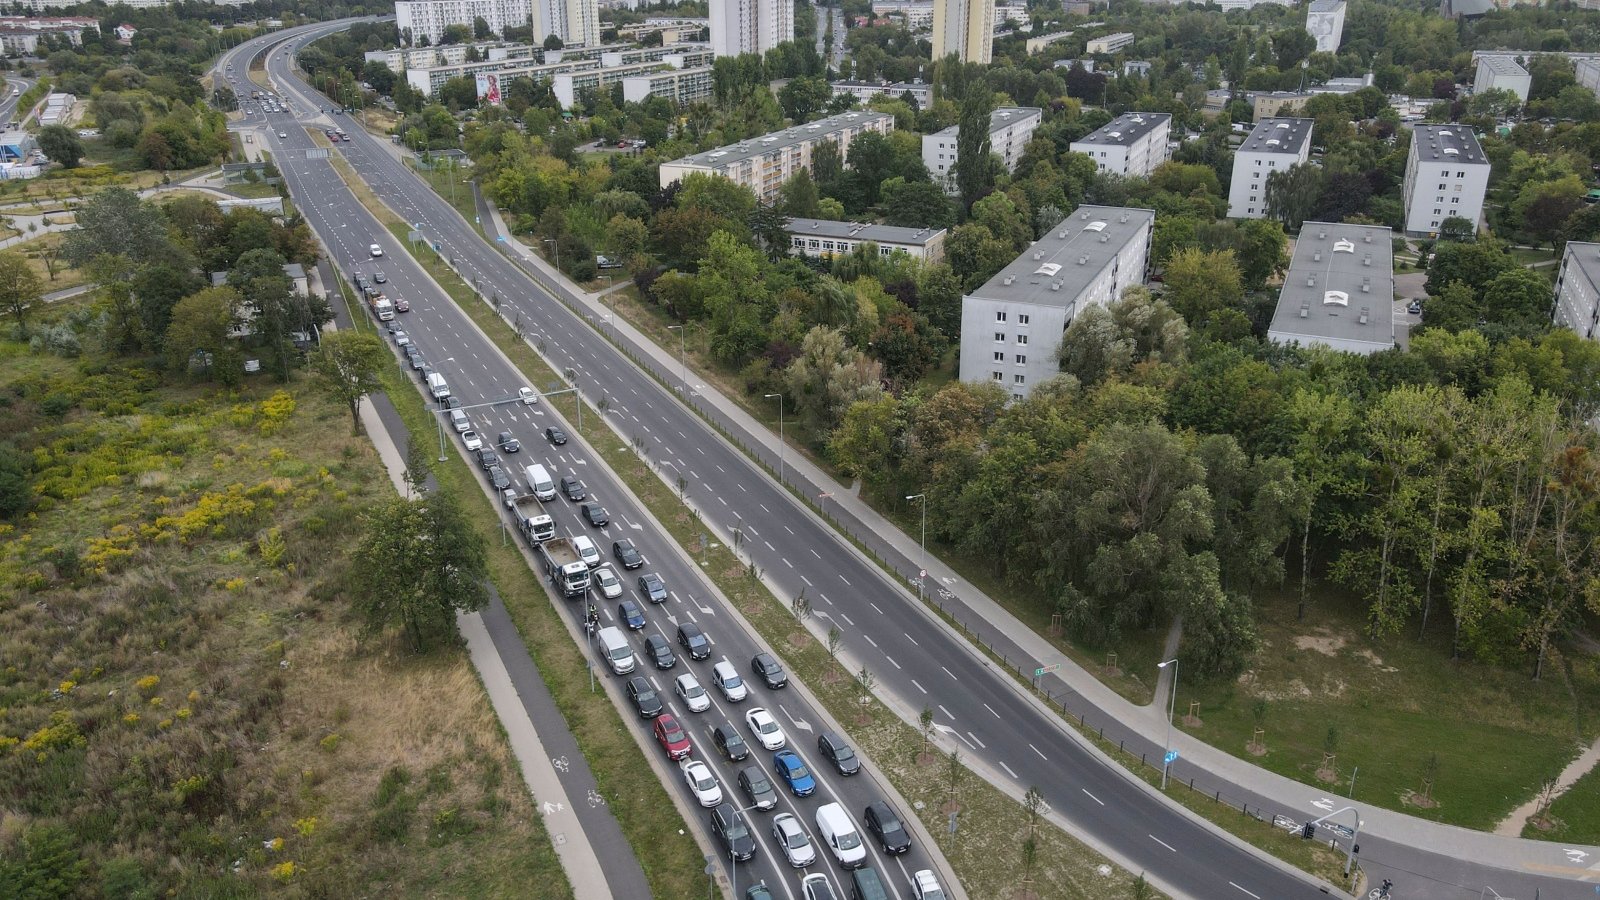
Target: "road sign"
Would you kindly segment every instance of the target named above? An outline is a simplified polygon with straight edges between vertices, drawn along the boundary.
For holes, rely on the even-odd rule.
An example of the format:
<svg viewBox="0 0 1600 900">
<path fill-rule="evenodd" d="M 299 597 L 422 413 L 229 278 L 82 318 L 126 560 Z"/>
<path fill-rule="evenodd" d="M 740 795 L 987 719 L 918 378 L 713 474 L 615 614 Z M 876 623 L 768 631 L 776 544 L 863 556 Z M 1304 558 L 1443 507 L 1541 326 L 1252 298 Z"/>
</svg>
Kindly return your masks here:
<svg viewBox="0 0 1600 900">
<path fill-rule="evenodd" d="M 1036 678 L 1048 673 L 1056 672 L 1061 668 L 1060 664 L 1052 664 L 1035 669 L 1034 675 Z"/>
<path fill-rule="evenodd" d="M 1176 749 L 1173 749 L 1166 752 L 1164 759 L 1164 764 L 1169 766 L 1178 759 L 1179 754 Z"/>
</svg>

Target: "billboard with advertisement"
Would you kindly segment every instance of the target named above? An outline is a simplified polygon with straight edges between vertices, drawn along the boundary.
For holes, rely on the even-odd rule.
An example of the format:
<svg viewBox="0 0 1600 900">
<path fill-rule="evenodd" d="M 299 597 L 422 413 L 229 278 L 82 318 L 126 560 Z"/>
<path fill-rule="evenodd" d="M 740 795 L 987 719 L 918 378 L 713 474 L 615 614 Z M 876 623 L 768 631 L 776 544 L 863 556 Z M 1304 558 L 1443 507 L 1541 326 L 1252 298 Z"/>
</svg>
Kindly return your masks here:
<svg viewBox="0 0 1600 900">
<path fill-rule="evenodd" d="M 500 105 L 502 100 L 498 74 L 492 73 L 481 73 L 476 75 L 476 91 L 480 102 L 495 105 Z"/>
</svg>

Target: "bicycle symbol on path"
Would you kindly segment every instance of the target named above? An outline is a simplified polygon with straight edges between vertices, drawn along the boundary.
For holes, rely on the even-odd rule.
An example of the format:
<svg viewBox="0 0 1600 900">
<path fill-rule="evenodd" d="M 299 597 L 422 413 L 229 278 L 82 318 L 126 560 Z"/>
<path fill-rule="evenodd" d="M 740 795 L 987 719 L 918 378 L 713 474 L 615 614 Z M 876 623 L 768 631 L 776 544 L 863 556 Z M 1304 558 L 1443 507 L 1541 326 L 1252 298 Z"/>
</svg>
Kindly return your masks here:
<svg viewBox="0 0 1600 900">
<path fill-rule="evenodd" d="M 570 763 L 566 755 L 552 759 L 553 767 L 559 772 L 565 774 L 570 771 Z"/>
<path fill-rule="evenodd" d="M 598 793 L 596 789 L 588 789 L 587 798 L 588 805 L 592 808 L 606 805 L 606 801 L 604 797 Z"/>
</svg>

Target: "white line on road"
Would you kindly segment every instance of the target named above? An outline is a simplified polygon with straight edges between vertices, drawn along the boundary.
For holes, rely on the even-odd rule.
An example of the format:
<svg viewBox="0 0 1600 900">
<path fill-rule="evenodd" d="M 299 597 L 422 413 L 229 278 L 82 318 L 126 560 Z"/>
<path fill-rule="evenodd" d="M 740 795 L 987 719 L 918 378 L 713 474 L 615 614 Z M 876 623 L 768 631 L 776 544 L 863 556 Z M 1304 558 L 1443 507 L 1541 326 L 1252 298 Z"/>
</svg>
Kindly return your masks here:
<svg viewBox="0 0 1600 900">
<path fill-rule="evenodd" d="M 1014 779 L 1020 777 L 1003 761 L 999 761 L 999 765 Z"/>
<path fill-rule="evenodd" d="M 947 673 L 952 679 L 959 680 L 948 668 L 941 666 L 941 669 Z"/>
<path fill-rule="evenodd" d="M 915 679 L 911 679 L 911 683 L 920 691 L 925 694 L 928 694 L 927 690 L 920 685 Z"/>
<path fill-rule="evenodd" d="M 1097 797 L 1086 789 L 1081 789 L 1082 791 L 1099 805 L 1104 806 L 1104 802 Z"/>
<path fill-rule="evenodd" d="M 784 527 L 786 531 L 788 531 L 793 537 L 796 533 L 786 525 L 782 527 Z"/>
<path fill-rule="evenodd" d="M 969 731 L 965 733 L 971 738 L 973 742 L 976 742 L 979 747 L 983 749 L 987 749 L 986 745 L 973 732 Z"/>
<path fill-rule="evenodd" d="M 919 642 L 918 642 L 907 633 L 902 633 L 912 644 L 916 646 L 920 646 Z"/>
<path fill-rule="evenodd" d="M 941 704 L 939 704 L 938 707 L 946 716 L 952 720 L 955 718 L 951 712 L 945 707 Z"/>
<path fill-rule="evenodd" d="M 854 627 L 854 623 L 847 614 L 843 613 L 839 613 L 840 617 L 848 624 Z"/>
<path fill-rule="evenodd" d="M 876 603 L 869 600 L 869 605 L 871 605 L 875 611 L 877 611 L 880 615 L 884 612 L 878 607 Z"/>
<path fill-rule="evenodd" d="M 775 547 L 771 543 L 767 541 L 762 541 L 768 548 L 770 552 L 776 552 Z"/>
<path fill-rule="evenodd" d="M 841 573 L 839 576 L 847 585 L 847 586 L 851 584 L 850 583 Z"/>
<path fill-rule="evenodd" d="M 1030 748 L 1043 759 L 1048 760 L 1048 758 L 1040 751 L 1033 744 L 1029 743 Z"/>
<path fill-rule="evenodd" d="M 812 549 L 808 548 L 818 560 L 822 559 L 822 558 L 818 552 L 814 549 Z M 792 531 L 791 534 L 793 533 Z"/>
<path fill-rule="evenodd" d="M 863 633 L 863 638 L 876 649 L 878 646 L 875 641 L 870 635 Z"/>
<path fill-rule="evenodd" d="M 809 579 L 802 575 L 801 574 L 801 579 L 808 587 L 813 586 Z"/>
<path fill-rule="evenodd" d="M 1244 893 L 1255 900 L 1260 900 L 1260 896 L 1231 881 L 1230 880 L 1229 885 Z"/>
<path fill-rule="evenodd" d="M 994 710 L 987 703 L 983 703 L 984 707 L 989 711 L 997 718 L 1002 718 L 999 713 Z"/>
<path fill-rule="evenodd" d="M 1176 852 L 1175 848 L 1158 838 L 1157 838 L 1152 834 L 1147 834 L 1147 836 L 1170 851 Z"/>
<path fill-rule="evenodd" d="M 786 558 L 780 558 L 784 563 L 791 568 L 795 568 L 793 564 Z"/>
<path fill-rule="evenodd" d="M 902 668 L 893 658 L 885 654 L 884 658 L 898 669 Z"/>
</svg>

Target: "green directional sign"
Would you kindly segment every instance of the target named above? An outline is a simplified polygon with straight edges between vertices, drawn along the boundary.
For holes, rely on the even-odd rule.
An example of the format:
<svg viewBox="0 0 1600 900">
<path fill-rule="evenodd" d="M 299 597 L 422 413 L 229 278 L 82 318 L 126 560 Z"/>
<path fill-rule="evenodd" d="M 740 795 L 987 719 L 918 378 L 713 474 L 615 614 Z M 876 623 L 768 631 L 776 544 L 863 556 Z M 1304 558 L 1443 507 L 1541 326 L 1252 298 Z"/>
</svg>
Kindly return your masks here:
<svg viewBox="0 0 1600 900">
<path fill-rule="evenodd" d="M 1034 673 L 1036 678 L 1048 673 L 1056 672 L 1061 668 L 1060 664 L 1053 664 L 1036 669 Z"/>
</svg>

